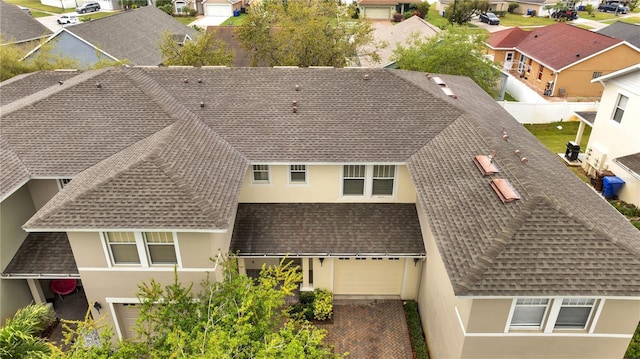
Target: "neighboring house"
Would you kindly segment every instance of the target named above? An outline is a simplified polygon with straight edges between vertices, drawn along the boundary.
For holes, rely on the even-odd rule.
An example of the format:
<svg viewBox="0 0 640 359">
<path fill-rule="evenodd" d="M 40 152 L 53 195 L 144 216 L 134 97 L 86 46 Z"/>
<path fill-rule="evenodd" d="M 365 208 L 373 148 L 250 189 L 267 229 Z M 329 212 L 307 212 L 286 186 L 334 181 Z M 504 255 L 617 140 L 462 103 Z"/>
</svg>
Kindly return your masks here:
<svg viewBox="0 0 640 359">
<path fill-rule="evenodd" d="M 618 21 L 597 31 L 598 33 L 622 40 L 624 40 L 637 48 L 640 48 L 640 24 L 635 24 L 627 23 L 622 21 Z"/>
<path fill-rule="evenodd" d="M 29 14 L 17 6 L 0 0 L 0 34 L 2 41 L 1 45 L 9 44 L 11 43 L 24 45 L 32 48 L 36 46 L 37 42 L 49 36 L 52 32 Z"/>
<path fill-rule="evenodd" d="M 31 287 L 33 300 L 43 303 L 50 278 L 79 278 L 88 301 L 101 303 L 102 311 L 93 315 L 106 318 L 120 338 L 134 337 L 138 283 L 152 279 L 164 284 L 171 283 L 176 269 L 182 283 L 198 282 L 208 274 L 218 281 L 222 271 L 210 259 L 228 251 L 239 253 L 239 271 L 250 274 L 287 256 L 302 268 L 302 289 L 325 288 L 342 298 L 366 297 L 417 300 L 433 358 L 622 358 L 640 318 L 640 232 L 572 172 L 469 78 L 375 68 L 138 68 L 120 67 L 85 72 L 58 82 L 53 72 L 35 73 L 1 85 L 2 93 L 20 93 L 1 108 L 0 205 L 3 299 L 15 295 L 4 288 Z M 26 91 L 24 83 L 49 84 Z"/>
<path fill-rule="evenodd" d="M 380 62 L 374 62 L 368 57 L 364 56 L 359 58 L 360 65 L 364 67 L 382 67 L 389 68 L 394 67 L 395 61 L 391 60 L 394 51 L 398 45 L 409 46 L 408 41 L 416 36 L 422 39 L 429 38 L 440 32 L 440 29 L 417 16 L 413 16 L 393 26 L 389 26 L 383 23 L 372 23 L 374 29 L 373 34 L 374 42 L 378 44 L 386 44 L 386 47 L 377 49 L 369 45 L 362 50 L 365 52 L 370 52 L 376 49 L 380 56 Z"/>
<path fill-rule="evenodd" d="M 491 33 L 487 41 L 487 51 L 494 61 L 503 65 L 504 70 L 512 73 L 545 96 L 598 97 L 602 94 L 602 86 L 590 82 L 594 78 L 627 67 L 640 62 L 640 49 L 620 39 L 616 39 L 600 34 L 563 23 L 559 23 L 527 31 L 517 27 Z"/>
<path fill-rule="evenodd" d="M 507 11 L 509 2 L 500 0 L 488 0 L 489 7 L 489 11 Z M 436 8 L 438 15 L 442 16 L 443 13 L 449 5 L 454 3 L 454 0 L 440 0 L 435 3 L 436 4 Z"/>
<path fill-rule="evenodd" d="M 592 175 L 599 170 L 609 170 L 626 182 L 617 196 L 624 201 L 640 206 L 640 121 L 638 121 L 640 112 L 640 64 L 629 67 L 592 80 L 597 84 L 605 87 L 585 152 L 586 157 L 583 167 L 588 174 Z"/>
<path fill-rule="evenodd" d="M 195 10 L 201 15 L 216 17 L 230 17 L 234 15 L 234 12 L 243 13 L 245 12 L 251 1 L 239 0 L 172 0 L 174 7 L 176 13 L 182 13 L 184 7 Z"/>
<path fill-rule="evenodd" d="M 401 14 L 409 10 L 410 5 L 413 3 L 418 3 L 422 0 L 406 0 L 403 2 L 399 2 L 388 0 L 358 0 L 357 5 L 360 10 L 359 17 L 373 20 L 382 19 L 391 19 L 394 13 L 399 13 Z"/>
<path fill-rule="evenodd" d="M 195 30 L 183 24 L 154 6 L 147 6 L 140 8 L 126 11 L 110 16 L 71 26 L 65 26 L 49 38 L 46 43 L 52 48 L 52 52 L 68 57 L 78 62 L 80 68 L 87 68 L 101 61 L 115 61 L 130 65 L 137 65 L 152 66 L 161 65 L 163 60 L 159 46 L 165 33 L 171 33 L 178 42 L 188 41 L 197 37 L 199 33 Z M 39 47 L 30 53 L 27 57 L 38 51 Z"/>
<path fill-rule="evenodd" d="M 90 0 L 40 0 L 41 4 L 54 7 L 61 8 L 64 10 L 75 10 L 79 6 Z M 96 0 L 100 5 L 101 10 L 116 10 L 122 8 L 120 0 Z"/>
</svg>

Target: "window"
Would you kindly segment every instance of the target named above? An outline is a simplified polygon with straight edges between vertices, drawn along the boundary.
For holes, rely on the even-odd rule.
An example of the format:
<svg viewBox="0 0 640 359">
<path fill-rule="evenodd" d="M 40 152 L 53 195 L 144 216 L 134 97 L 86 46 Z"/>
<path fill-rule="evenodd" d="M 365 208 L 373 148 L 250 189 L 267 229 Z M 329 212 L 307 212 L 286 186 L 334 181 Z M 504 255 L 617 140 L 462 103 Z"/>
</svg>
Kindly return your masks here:
<svg viewBox="0 0 640 359">
<path fill-rule="evenodd" d="M 613 117 L 612 119 L 617 122 L 620 123 L 624 114 L 625 109 L 628 101 L 628 97 L 621 94 L 619 94 L 618 97 L 615 110 L 614 109 Z"/>
<path fill-rule="evenodd" d="M 269 183 L 269 166 L 267 165 L 253 165 L 253 182 L 256 183 Z"/>
<path fill-rule="evenodd" d="M 146 245 L 148 252 L 150 264 L 176 264 L 177 262 L 175 247 L 172 233 L 164 232 L 146 232 L 144 235 Z"/>
<path fill-rule="evenodd" d="M 105 234 L 109 247 L 112 263 L 117 264 L 141 264 L 139 256 L 135 237 L 133 232 L 107 232 Z"/>
<path fill-rule="evenodd" d="M 393 195 L 395 169 L 395 165 L 374 165 L 373 168 L 373 182 L 372 195 L 376 196 L 380 195 L 387 196 Z"/>
<path fill-rule="evenodd" d="M 544 67 L 545 66 L 541 65 L 540 64 L 538 72 L 537 79 L 540 80 L 542 79 L 542 76 L 544 71 Z"/>
<path fill-rule="evenodd" d="M 598 77 L 602 76 L 602 72 L 593 72 L 592 75 L 592 79 L 594 79 Z"/>
<path fill-rule="evenodd" d="M 365 165 L 344 165 L 343 171 L 343 195 L 348 196 L 364 196 L 365 172 Z"/>
<path fill-rule="evenodd" d="M 395 165 L 344 165 L 343 172 L 343 196 L 361 196 L 365 197 L 380 196 L 393 196 L 394 192 L 394 186 L 396 167 Z"/>
<path fill-rule="evenodd" d="M 290 165 L 290 174 L 289 179 L 290 183 L 295 184 L 305 184 L 307 180 L 306 179 L 306 165 Z"/>
<path fill-rule="evenodd" d="M 549 301 L 548 299 L 534 298 L 519 298 L 516 302 L 510 325 L 512 327 L 534 327 L 541 328 L 545 314 L 547 310 Z"/>
<path fill-rule="evenodd" d="M 555 323 L 555 328 L 564 329 L 584 329 L 587 325 L 593 308 L 595 303 L 595 299 L 575 298 L 563 299 L 562 304 Z"/>
<path fill-rule="evenodd" d="M 66 186 L 72 180 L 69 178 L 61 178 L 63 179 L 58 179 L 58 186 L 60 190 Z"/>
</svg>

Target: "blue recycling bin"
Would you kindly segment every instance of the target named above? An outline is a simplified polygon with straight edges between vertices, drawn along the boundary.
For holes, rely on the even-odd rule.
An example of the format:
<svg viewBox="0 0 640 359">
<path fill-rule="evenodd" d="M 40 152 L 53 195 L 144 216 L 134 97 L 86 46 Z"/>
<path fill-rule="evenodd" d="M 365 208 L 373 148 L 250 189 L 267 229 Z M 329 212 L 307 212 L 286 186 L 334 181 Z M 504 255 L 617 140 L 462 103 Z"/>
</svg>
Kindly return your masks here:
<svg viewBox="0 0 640 359">
<path fill-rule="evenodd" d="M 602 195 L 607 199 L 611 199 L 617 196 L 617 195 L 626 182 L 619 177 L 615 176 L 608 176 L 603 178 L 603 188 Z"/>
<path fill-rule="evenodd" d="M 233 11 L 233 15 L 234 17 L 238 17 L 240 14 L 240 10 L 238 9 L 234 9 Z"/>
</svg>

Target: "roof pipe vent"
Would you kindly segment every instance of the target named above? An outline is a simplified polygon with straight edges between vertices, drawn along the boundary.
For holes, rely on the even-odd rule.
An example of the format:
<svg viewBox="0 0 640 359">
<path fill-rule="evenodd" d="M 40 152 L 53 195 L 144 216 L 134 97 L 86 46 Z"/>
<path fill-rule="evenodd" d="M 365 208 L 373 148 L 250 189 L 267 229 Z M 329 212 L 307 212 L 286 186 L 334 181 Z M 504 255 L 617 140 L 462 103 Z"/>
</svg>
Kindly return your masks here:
<svg viewBox="0 0 640 359">
<path fill-rule="evenodd" d="M 526 157 L 522 157 L 520 161 L 522 162 L 520 163 L 526 164 L 528 162 L 528 158 Z"/>
<path fill-rule="evenodd" d="M 518 149 L 517 148 L 514 152 L 515 156 L 520 157 L 521 153 L 522 152 Z"/>
<path fill-rule="evenodd" d="M 186 77 L 183 81 L 184 83 L 188 83 L 188 79 Z"/>
<path fill-rule="evenodd" d="M 297 100 L 293 100 L 292 103 L 293 106 L 296 106 L 297 104 Z"/>
<path fill-rule="evenodd" d="M 363 80 L 369 80 L 369 74 L 365 74 L 363 78 L 365 79 Z"/>
<path fill-rule="evenodd" d="M 295 113 L 297 113 L 297 106 L 294 105 L 292 108 L 292 112 Z"/>
<path fill-rule="evenodd" d="M 296 84 L 295 87 L 295 91 L 300 91 L 300 86 Z"/>
<path fill-rule="evenodd" d="M 198 81 L 198 83 L 202 83 L 204 81 L 200 78 L 196 81 Z"/>
<path fill-rule="evenodd" d="M 204 101 L 201 101 L 200 103 L 200 107 L 203 108 L 205 107 L 205 105 Z"/>
<path fill-rule="evenodd" d="M 102 88 L 102 87 L 101 83 L 96 83 L 96 88 Z"/>
<path fill-rule="evenodd" d="M 454 99 L 457 99 L 457 95 L 448 87 L 441 87 L 441 89 L 445 95 L 446 95 Z"/>
<path fill-rule="evenodd" d="M 502 138 L 504 141 L 508 141 L 509 140 L 509 136 L 508 134 L 504 134 L 502 137 Z"/>
<path fill-rule="evenodd" d="M 62 81 L 58 81 L 59 86 L 60 85 L 63 85 L 65 83 Z"/>
</svg>

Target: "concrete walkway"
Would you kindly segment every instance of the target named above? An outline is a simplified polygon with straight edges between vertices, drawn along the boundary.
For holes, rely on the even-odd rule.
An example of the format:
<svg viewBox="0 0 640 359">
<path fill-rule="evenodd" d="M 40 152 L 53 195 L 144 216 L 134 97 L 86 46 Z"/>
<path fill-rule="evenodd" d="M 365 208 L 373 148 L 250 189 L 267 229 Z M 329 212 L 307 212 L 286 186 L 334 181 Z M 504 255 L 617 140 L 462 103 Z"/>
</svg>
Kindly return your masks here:
<svg viewBox="0 0 640 359">
<path fill-rule="evenodd" d="M 334 352 L 340 354 L 348 352 L 348 359 L 413 359 L 413 354 L 402 300 L 334 300 L 333 324 L 317 324 L 318 327 L 329 331 L 325 341 L 334 347 Z"/>
</svg>

